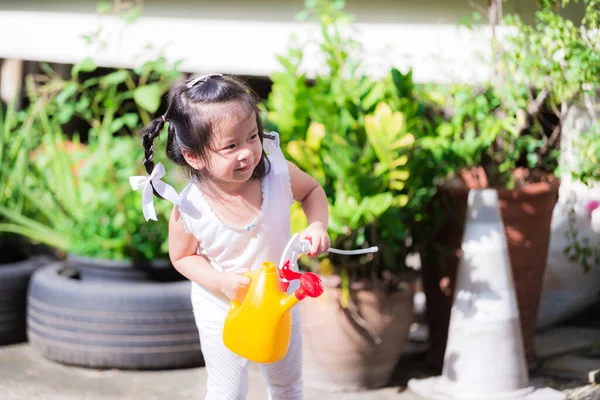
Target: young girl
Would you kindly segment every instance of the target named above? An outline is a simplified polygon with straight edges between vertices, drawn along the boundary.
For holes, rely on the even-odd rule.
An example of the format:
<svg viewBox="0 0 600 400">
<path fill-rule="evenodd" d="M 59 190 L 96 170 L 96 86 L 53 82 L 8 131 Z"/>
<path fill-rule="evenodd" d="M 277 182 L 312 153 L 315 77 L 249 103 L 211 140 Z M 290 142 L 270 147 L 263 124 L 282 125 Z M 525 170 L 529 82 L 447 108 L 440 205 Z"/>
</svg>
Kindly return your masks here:
<svg viewBox="0 0 600 400">
<path fill-rule="evenodd" d="M 246 86 L 230 77 L 215 74 L 200 77 L 177 86 L 171 90 L 166 113 L 153 121 L 142 131 L 146 170 L 154 177 L 153 142 L 168 121 L 167 156 L 187 173 L 191 182 L 182 192 L 177 206 L 173 208 L 169 223 L 169 254 L 175 268 L 192 282 L 191 298 L 208 375 L 207 399 L 233 400 L 246 398 L 248 385 L 248 361 L 230 351 L 224 346 L 222 338 L 224 322 L 231 299 L 243 299 L 250 280 L 242 275 L 245 271 L 257 269 L 265 261 L 278 262 L 290 235 L 289 207 L 295 201 L 300 202 L 310 225 L 299 235 L 312 241 L 310 257 L 315 257 L 329 249 L 327 200 L 324 191 L 316 181 L 283 157 L 277 133 L 264 134 L 257 104 L 258 100 Z M 292 334 L 287 356 L 279 362 L 260 366 L 266 379 L 270 399 L 302 399 L 301 356 L 301 339 L 299 307 L 295 307 L 293 313 Z M 151 180 L 156 190 L 163 182 Z"/>
</svg>

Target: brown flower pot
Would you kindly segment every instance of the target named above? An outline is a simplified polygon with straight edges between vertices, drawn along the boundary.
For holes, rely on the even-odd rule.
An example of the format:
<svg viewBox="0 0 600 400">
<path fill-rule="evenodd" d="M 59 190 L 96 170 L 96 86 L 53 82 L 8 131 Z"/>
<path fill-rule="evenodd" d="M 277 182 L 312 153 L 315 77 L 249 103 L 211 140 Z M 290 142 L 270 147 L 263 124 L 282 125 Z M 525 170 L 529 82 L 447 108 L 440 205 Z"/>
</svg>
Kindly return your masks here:
<svg viewBox="0 0 600 400">
<path fill-rule="evenodd" d="M 544 272 L 546 265 L 552 215 L 558 196 L 559 181 L 551 178 L 547 182 L 531 183 L 514 190 L 498 189 L 501 212 L 507 239 L 519 310 L 521 326 L 526 356 L 530 365 L 536 363 L 533 342 Z M 448 328 L 453 298 L 453 285 L 461 252 L 461 244 L 467 207 L 468 188 L 441 188 L 438 194 L 439 204 L 447 219 L 435 236 L 431 246 L 422 253 L 423 283 L 426 298 L 427 316 L 430 329 L 430 350 L 428 356 L 429 364 L 438 369 L 442 368 L 448 332 Z"/>
<path fill-rule="evenodd" d="M 390 293 L 375 292 L 368 290 L 352 291 L 352 301 L 356 306 L 356 311 L 363 320 L 353 317 L 349 309 L 342 308 L 340 304 L 340 289 L 327 288 L 322 296 L 314 300 L 302 302 L 303 345 L 303 370 L 304 382 L 307 387 L 330 391 L 344 391 L 380 387 L 387 384 L 406 344 L 410 326 L 413 320 L 413 286 L 409 283 L 407 288 Z"/>
</svg>

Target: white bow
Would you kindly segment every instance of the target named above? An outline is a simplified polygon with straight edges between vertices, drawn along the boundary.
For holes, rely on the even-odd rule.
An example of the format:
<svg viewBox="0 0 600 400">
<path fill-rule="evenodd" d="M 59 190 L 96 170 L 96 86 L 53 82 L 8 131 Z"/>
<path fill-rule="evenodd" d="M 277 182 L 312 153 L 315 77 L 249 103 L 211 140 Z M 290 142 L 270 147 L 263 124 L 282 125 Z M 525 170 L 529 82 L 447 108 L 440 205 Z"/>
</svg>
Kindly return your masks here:
<svg viewBox="0 0 600 400">
<path fill-rule="evenodd" d="M 281 149 L 279 145 L 279 134 L 275 132 L 271 132 L 268 134 L 274 136 L 273 140 L 265 139 L 263 143 L 263 147 L 267 156 L 271 156 L 279 159 L 271 163 L 271 168 L 273 168 L 273 174 L 278 175 L 281 173 L 289 171 L 286 163 L 285 158 Z"/>
<path fill-rule="evenodd" d="M 147 222 L 150 219 L 157 221 L 156 213 L 153 202 L 153 187 L 160 196 L 176 205 L 180 206 L 180 197 L 174 188 L 160 179 L 165 176 L 165 170 L 163 165 L 159 162 L 154 168 L 152 172 L 149 176 L 133 176 L 129 177 L 130 184 L 133 190 L 137 190 L 143 187 L 142 198 L 142 206 L 143 214 Z"/>
</svg>

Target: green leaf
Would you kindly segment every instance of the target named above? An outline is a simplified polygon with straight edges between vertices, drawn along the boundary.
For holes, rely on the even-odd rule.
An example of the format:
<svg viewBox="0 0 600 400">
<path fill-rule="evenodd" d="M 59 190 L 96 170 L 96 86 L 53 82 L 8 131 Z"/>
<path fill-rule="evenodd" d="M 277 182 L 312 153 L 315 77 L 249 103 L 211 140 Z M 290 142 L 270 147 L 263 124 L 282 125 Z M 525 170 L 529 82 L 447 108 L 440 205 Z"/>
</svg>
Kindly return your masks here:
<svg viewBox="0 0 600 400">
<path fill-rule="evenodd" d="M 378 218 L 389 209 L 392 205 L 393 201 L 393 197 L 392 193 L 387 192 L 385 193 L 381 193 L 377 195 L 363 198 L 362 203 L 363 208 L 368 215 L 370 220 L 373 221 Z"/>
<path fill-rule="evenodd" d="M 56 114 L 56 118 L 59 123 L 64 124 L 70 121 L 73 117 L 73 115 L 75 111 L 75 104 L 70 103 L 72 104 L 66 104 L 62 105 L 62 106 Z"/>
<path fill-rule="evenodd" d="M 96 70 L 97 68 L 95 62 L 92 58 L 88 57 L 87 57 L 79 63 L 73 66 L 71 73 L 72 77 L 75 78 L 78 76 L 79 72 L 92 72 Z"/>
<path fill-rule="evenodd" d="M 138 20 L 141 13 L 142 8 L 139 6 L 135 6 L 137 7 L 134 7 L 121 17 L 124 20 L 128 23 L 132 23 Z"/>
<path fill-rule="evenodd" d="M 128 71 L 124 70 L 120 70 L 108 74 L 100 79 L 101 84 L 104 85 L 108 86 L 117 85 L 122 83 L 125 82 L 129 75 Z"/>
<path fill-rule="evenodd" d="M 91 44 L 92 43 L 92 39 L 90 35 L 81 35 L 80 37 L 85 41 L 87 45 Z"/>
<path fill-rule="evenodd" d="M 296 15 L 295 18 L 298 21 L 304 21 L 308 20 L 310 16 L 310 12 L 307 10 L 303 10 Z"/>
<path fill-rule="evenodd" d="M 138 106 L 147 111 L 151 113 L 155 113 L 158 109 L 160 105 L 161 101 L 162 93 L 161 87 L 157 84 L 148 84 L 150 85 L 141 86 L 135 89 L 133 94 L 134 100 Z"/>
<path fill-rule="evenodd" d="M 99 1 L 96 8 L 96 12 L 100 14 L 104 14 L 111 13 L 113 9 L 113 3 L 108 1 Z"/>
<path fill-rule="evenodd" d="M 57 232 L 44 230 L 37 227 L 33 228 L 16 224 L 4 223 L 0 223 L 0 232 L 12 233 L 20 235 L 24 237 L 30 238 L 33 242 L 42 243 L 55 248 L 63 250 L 67 250 L 69 247 L 69 239 L 55 233 Z"/>
<path fill-rule="evenodd" d="M 374 86 L 371 90 L 363 100 L 363 107 L 365 110 L 369 110 L 378 103 L 384 100 L 385 87 L 382 81 Z"/>
<path fill-rule="evenodd" d="M 77 89 L 77 84 L 74 82 L 69 82 L 61 92 L 57 95 L 55 99 L 58 104 L 61 105 L 68 99 L 76 93 Z"/>
<path fill-rule="evenodd" d="M 135 129 L 137 125 L 139 120 L 139 115 L 134 113 L 126 113 L 122 118 L 123 121 L 125 125 L 131 129 Z"/>
<path fill-rule="evenodd" d="M 75 108 L 77 112 L 84 113 L 84 112 L 89 110 L 90 103 L 90 99 L 87 97 L 81 97 L 79 101 L 75 104 Z"/>
<path fill-rule="evenodd" d="M 115 133 L 117 132 L 123 127 L 124 123 L 123 119 L 122 118 L 118 118 L 118 119 L 113 120 L 111 124 L 110 125 L 109 130 L 111 133 Z"/>
</svg>

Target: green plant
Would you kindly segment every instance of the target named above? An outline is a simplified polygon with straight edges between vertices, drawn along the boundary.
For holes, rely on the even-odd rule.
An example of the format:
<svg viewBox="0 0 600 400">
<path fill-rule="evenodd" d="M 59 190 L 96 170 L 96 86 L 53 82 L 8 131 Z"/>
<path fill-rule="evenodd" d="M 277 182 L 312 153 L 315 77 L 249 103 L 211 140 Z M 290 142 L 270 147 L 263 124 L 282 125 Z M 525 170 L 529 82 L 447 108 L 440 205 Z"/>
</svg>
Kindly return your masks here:
<svg viewBox="0 0 600 400">
<path fill-rule="evenodd" d="M 585 132 L 577 139 L 574 147 L 579 150 L 578 153 L 578 165 L 572 173 L 573 179 L 580 180 L 590 187 L 600 181 L 600 125 L 594 123 L 589 132 Z"/>
<path fill-rule="evenodd" d="M 138 140 L 129 136 L 116 137 L 112 139 L 109 147 L 102 147 L 98 142 L 87 145 L 66 141 L 60 130 L 45 135 L 42 146 L 33 153 L 25 183 L 16 189 L 37 208 L 34 217 L 0 205 L 0 211 L 10 222 L 1 227 L 6 231 L 11 231 L 71 253 L 97 258 L 150 260 L 167 257 L 166 222 L 170 208 L 166 202 L 156 202 L 157 211 L 162 217 L 157 223 L 147 224 L 140 215 L 139 210 L 141 202 L 140 194 L 131 190 L 128 183 L 128 176 L 141 175 L 145 172 L 136 160 L 143 155 Z"/>
<path fill-rule="evenodd" d="M 323 1 L 309 0 L 299 18 L 311 18 L 319 23 L 321 36 L 316 43 L 298 43 L 294 38 L 286 55 L 278 57 L 283 71 L 272 74 L 273 88 L 265 105 L 267 129 L 278 130 L 286 156 L 316 179 L 323 186 L 328 197 L 330 213 L 330 233 L 333 245 L 340 248 L 352 248 L 379 244 L 379 254 L 358 259 L 342 258 L 330 255 L 322 259 L 318 267 L 322 273 L 338 273 L 346 290 L 350 278 L 380 277 L 381 271 L 399 272 L 403 270 L 411 223 L 424 215 L 423 206 L 432 192 L 432 186 L 417 175 L 413 176 L 410 171 L 425 159 L 415 142 L 429 127 L 424 108 L 413 83 L 411 70 L 404 74 L 395 68 L 382 78 L 371 77 L 365 71 L 361 61 L 361 47 L 352 37 L 352 17 L 343 11 L 345 1 Z M 310 45 L 317 45 L 326 65 L 325 71 L 310 79 L 301 70 L 304 53 Z M 293 229 L 299 231 L 303 226 L 299 210 L 292 208 Z"/>
<path fill-rule="evenodd" d="M 0 204 L 21 213 L 34 214 L 34 210 L 31 203 L 16 189 L 24 180 L 29 168 L 29 152 L 34 148 L 39 145 L 40 135 L 32 131 L 31 121 L 25 111 L 16 109 L 16 97 L 5 106 L 0 103 Z M 2 227 L 10 222 L 0 213 L 0 241 L 3 245 L 5 253 L 2 257 L 3 262 L 16 259 L 22 256 L 29 255 L 36 251 L 24 237 L 10 232 L 4 232 Z M 5 254 L 7 249 L 10 254 Z"/>
<path fill-rule="evenodd" d="M 560 140 L 562 124 L 570 106 L 582 100 L 584 96 L 595 97 L 597 88 L 600 84 L 600 39 L 596 33 L 599 25 L 599 4 L 597 0 L 565 1 L 540 0 L 540 10 L 536 14 L 536 24 L 532 26 L 526 24 L 514 15 L 504 19 L 507 25 L 516 29 L 516 34 L 509 35 L 505 45 L 501 49 L 501 67 L 507 76 L 517 76 L 516 82 L 540 89 L 532 104 L 546 104 L 556 121 L 548 136 L 543 137 L 544 141 L 539 148 L 547 149 L 557 145 Z M 600 248 L 598 244 L 591 243 L 590 238 L 581 236 L 575 228 L 575 209 L 568 207 L 569 228 L 565 233 L 568 243 L 564 251 L 571 261 L 580 263 L 586 271 L 591 265 L 600 263 Z M 598 144 L 597 127 L 593 131 L 583 136 L 574 146 L 580 152 L 577 156 L 581 162 L 580 169 L 573 174 L 575 180 L 579 179 L 586 183 L 591 183 L 598 178 L 598 171 L 594 161 L 598 155 Z M 584 7 L 584 15 L 580 21 L 571 21 L 561 16 L 561 10 L 571 3 L 582 3 Z M 514 86 L 507 86 L 513 90 L 505 90 L 509 101 L 513 100 Z M 534 109 L 530 100 L 527 107 Z M 543 118 L 538 118 L 539 124 L 543 123 Z M 567 203 L 575 200 L 568 198 Z M 525 123 L 532 119 L 527 117 Z M 557 157 L 552 159 L 556 163 Z"/>
<path fill-rule="evenodd" d="M 576 199 L 576 194 L 574 192 L 569 195 L 567 202 L 568 222 L 569 226 L 565 233 L 567 244 L 563 251 L 568 257 L 570 261 L 580 264 L 586 273 L 591 267 L 600 265 L 600 242 L 597 238 L 593 241 L 590 237 L 584 236 L 579 232 L 576 226 L 576 212 L 574 206 Z M 600 159 L 600 127 L 597 123 L 592 125 L 590 131 L 582 134 L 573 144 L 575 149 L 578 162 L 572 173 L 573 180 L 582 182 L 590 187 L 597 185 L 600 180 L 600 166 L 598 162 Z M 593 213 L 598 213 L 597 208 L 600 203 L 600 199 L 589 201 L 585 208 L 591 221 L 591 225 L 592 231 L 598 232 L 600 227 Z"/>
<path fill-rule="evenodd" d="M 30 167 L 21 176 L 15 169 L 8 171 L 13 191 L 32 205 L 30 211 L 0 204 L 0 213 L 8 222 L 0 226 L 0 230 L 20 234 L 63 250 L 85 256 L 115 259 L 136 259 L 149 260 L 166 257 L 167 220 L 170 207 L 166 202 L 156 202 L 157 212 L 161 217 L 158 223 L 147 224 L 140 211 L 141 193 L 132 191 L 127 178 L 132 175 L 146 175 L 142 166 L 143 150 L 137 138 L 131 137 L 150 121 L 172 81 L 179 76 L 177 65 L 169 65 L 162 56 L 144 62 L 133 70 L 122 68 L 107 72 L 99 71 L 94 61 L 89 57 L 72 67 L 70 78 L 63 78 L 47 66 L 43 75 L 27 77 L 27 89 L 30 105 L 25 112 L 25 122 L 18 127 L 29 138 L 44 137 L 41 145 L 25 155 Z M 67 124 L 83 126 L 81 135 L 75 132 L 71 139 L 62 131 Z"/>
<path fill-rule="evenodd" d="M 14 188 L 15 182 L 21 182 L 28 166 L 28 152 L 38 144 L 34 143 L 36 138 L 28 132 L 30 125 L 24 122 L 25 116 L 25 112 L 20 112 L 16 109 L 14 100 L 6 105 L 6 109 L 0 105 L 0 204 L 12 207 L 10 208 L 22 209 L 25 205 L 22 197 L 18 196 Z M 12 175 L 15 179 L 13 180 L 7 179 Z M 0 215 L 0 222 L 4 220 Z"/>
<path fill-rule="evenodd" d="M 490 44 L 494 59 L 489 62 L 493 71 L 490 81 L 477 88 L 454 85 L 439 108 L 446 118 L 432 138 L 425 143 L 432 152 L 447 175 L 454 175 L 474 167 L 483 167 L 490 186 L 511 188 L 536 179 L 541 175 L 554 173 L 558 165 L 558 152 L 563 121 L 570 106 L 580 100 L 581 96 L 590 94 L 599 84 L 600 49 L 596 35 L 588 35 L 589 31 L 597 26 L 596 0 L 585 1 L 586 10 L 580 26 L 563 17 L 560 12 L 569 2 L 541 1 L 534 26 L 526 24 L 516 15 L 510 14 L 500 18 L 492 13 L 490 20 L 494 35 Z M 514 171 L 519 168 L 534 172 L 522 181 L 516 181 Z M 498 10 L 501 0 L 493 0 L 491 10 Z M 496 32 L 498 25 L 506 29 L 501 38 Z M 482 18 L 478 15 L 476 21 Z"/>
</svg>

